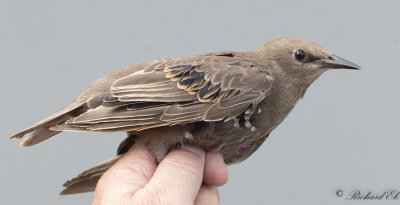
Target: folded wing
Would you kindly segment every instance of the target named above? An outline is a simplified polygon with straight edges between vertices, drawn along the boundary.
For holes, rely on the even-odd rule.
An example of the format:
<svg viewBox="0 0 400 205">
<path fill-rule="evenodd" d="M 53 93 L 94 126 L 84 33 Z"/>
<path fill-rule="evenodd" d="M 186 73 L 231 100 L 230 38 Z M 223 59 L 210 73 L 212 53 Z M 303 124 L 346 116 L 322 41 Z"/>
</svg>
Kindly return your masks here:
<svg viewBox="0 0 400 205">
<path fill-rule="evenodd" d="M 244 112 L 248 108 L 254 106 L 270 94 L 273 83 L 273 79 L 265 69 L 248 59 L 217 53 L 209 54 L 191 57 L 172 59 L 158 63 L 119 79 L 111 86 L 110 95 L 104 99 L 104 104 L 81 115 L 53 128 L 56 131 L 72 130 L 77 131 L 95 131 L 104 132 L 127 131 L 137 131 L 162 126 L 189 123 L 199 121 L 214 121 L 229 120 Z"/>
</svg>

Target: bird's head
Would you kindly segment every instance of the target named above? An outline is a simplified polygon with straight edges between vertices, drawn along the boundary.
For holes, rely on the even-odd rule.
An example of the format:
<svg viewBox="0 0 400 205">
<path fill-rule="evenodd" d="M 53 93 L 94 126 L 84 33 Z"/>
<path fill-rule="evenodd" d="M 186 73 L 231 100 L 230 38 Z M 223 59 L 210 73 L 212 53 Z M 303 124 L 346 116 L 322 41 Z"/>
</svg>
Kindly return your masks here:
<svg viewBox="0 0 400 205">
<path fill-rule="evenodd" d="M 259 55 L 264 65 L 273 69 L 272 71 L 277 75 L 291 78 L 294 80 L 299 80 L 306 83 L 311 83 L 315 80 L 325 71 L 331 69 L 359 69 L 361 68 L 357 65 L 341 58 L 331 53 L 324 48 L 314 43 L 305 40 L 293 38 L 281 38 L 269 42 L 263 45 L 263 46 L 256 50 Z"/>
</svg>

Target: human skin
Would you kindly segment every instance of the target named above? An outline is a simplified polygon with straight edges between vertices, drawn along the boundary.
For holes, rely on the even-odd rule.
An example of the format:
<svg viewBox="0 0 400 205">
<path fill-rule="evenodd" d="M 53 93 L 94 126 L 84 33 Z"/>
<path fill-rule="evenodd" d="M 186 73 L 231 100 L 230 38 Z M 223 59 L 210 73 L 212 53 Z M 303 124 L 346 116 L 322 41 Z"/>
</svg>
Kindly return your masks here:
<svg viewBox="0 0 400 205">
<path fill-rule="evenodd" d="M 153 204 L 157 205 L 166 204 L 194 204 L 199 205 L 206 204 L 210 205 L 219 204 L 219 196 L 217 186 L 222 186 L 228 181 L 228 173 L 226 165 L 221 154 L 214 152 L 206 152 L 202 149 L 192 146 L 183 146 L 182 149 L 176 149 L 172 151 L 157 165 L 153 155 L 142 144 L 136 144 L 114 165 L 101 177 L 96 187 L 93 204 Z"/>
</svg>

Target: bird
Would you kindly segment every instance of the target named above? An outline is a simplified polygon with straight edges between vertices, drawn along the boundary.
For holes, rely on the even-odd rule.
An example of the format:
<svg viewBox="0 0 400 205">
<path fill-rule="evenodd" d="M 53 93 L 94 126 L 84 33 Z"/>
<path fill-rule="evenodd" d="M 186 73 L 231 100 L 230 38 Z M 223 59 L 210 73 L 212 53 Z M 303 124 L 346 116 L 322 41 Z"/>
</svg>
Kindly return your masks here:
<svg viewBox="0 0 400 205">
<path fill-rule="evenodd" d="M 143 143 L 159 163 L 169 151 L 183 145 L 194 145 L 210 151 L 220 152 L 227 164 L 238 163 L 246 159 L 259 148 L 273 130 L 283 121 L 313 82 L 327 70 L 338 69 L 362 69 L 358 65 L 337 56 L 315 43 L 297 38 L 279 38 L 268 42 L 252 51 L 242 52 L 215 52 L 186 57 L 166 58 L 146 61 L 126 67 L 97 80 L 78 97 L 62 109 L 30 127 L 9 137 L 13 139 L 21 138 L 30 133 L 21 143 L 22 146 L 30 147 L 40 143 L 64 131 L 89 132 L 127 132 L 127 138 L 121 142 L 117 150 L 117 155 L 112 159 L 95 166 L 83 172 L 76 177 L 64 183 L 64 189 L 60 194 L 65 195 L 89 192 L 93 191 L 102 174 L 115 163 L 136 143 Z"/>
</svg>

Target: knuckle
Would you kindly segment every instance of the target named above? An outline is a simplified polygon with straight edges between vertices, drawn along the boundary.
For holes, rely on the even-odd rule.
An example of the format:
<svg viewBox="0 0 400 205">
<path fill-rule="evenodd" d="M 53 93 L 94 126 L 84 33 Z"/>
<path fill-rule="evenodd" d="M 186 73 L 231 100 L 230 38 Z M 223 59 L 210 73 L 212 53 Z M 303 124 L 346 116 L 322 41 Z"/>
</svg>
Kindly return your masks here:
<svg viewBox="0 0 400 205">
<path fill-rule="evenodd" d="M 164 190 L 155 184 L 149 183 L 151 184 L 147 184 L 145 188 L 142 190 L 136 193 L 132 196 L 132 201 L 136 203 L 133 204 L 144 205 L 148 204 L 155 205 L 161 205 L 162 203 L 167 201 L 164 195 L 164 199 L 162 200 Z"/>
</svg>

